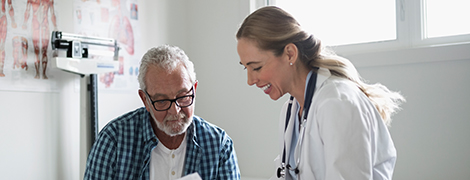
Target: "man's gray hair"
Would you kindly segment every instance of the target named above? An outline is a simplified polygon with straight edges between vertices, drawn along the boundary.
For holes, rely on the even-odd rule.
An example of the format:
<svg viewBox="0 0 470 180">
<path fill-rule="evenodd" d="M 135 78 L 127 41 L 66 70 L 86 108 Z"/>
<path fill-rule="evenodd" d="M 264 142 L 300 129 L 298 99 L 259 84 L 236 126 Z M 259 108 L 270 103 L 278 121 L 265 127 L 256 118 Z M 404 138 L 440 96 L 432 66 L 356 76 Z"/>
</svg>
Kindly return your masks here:
<svg viewBox="0 0 470 180">
<path fill-rule="evenodd" d="M 141 60 L 139 73 L 138 78 L 140 89 L 146 90 L 147 86 L 145 81 L 145 77 L 149 66 L 151 65 L 155 65 L 166 70 L 172 70 L 176 68 L 179 63 L 182 63 L 186 69 L 190 77 L 190 81 L 191 81 L 193 85 L 196 81 L 196 74 L 194 68 L 194 64 L 190 61 L 188 57 L 183 50 L 178 47 L 174 46 L 166 45 L 162 45 L 160 46 L 151 48 L 144 54 Z"/>
</svg>

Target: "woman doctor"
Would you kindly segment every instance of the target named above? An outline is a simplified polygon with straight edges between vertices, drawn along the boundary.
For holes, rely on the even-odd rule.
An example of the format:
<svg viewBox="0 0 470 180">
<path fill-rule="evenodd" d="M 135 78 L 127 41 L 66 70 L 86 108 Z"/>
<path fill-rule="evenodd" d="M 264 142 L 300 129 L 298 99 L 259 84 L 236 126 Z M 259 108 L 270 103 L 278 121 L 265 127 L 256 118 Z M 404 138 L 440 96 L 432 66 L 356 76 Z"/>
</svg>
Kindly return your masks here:
<svg viewBox="0 0 470 180">
<path fill-rule="evenodd" d="M 280 116 L 281 146 L 274 178 L 312 180 L 332 180 L 341 179 L 356 180 L 369 179 L 373 180 L 392 179 L 396 158 L 396 151 L 387 127 L 390 123 L 390 115 L 399 109 L 399 104 L 405 100 L 399 93 L 391 91 L 381 84 L 367 84 L 362 81 L 357 71 L 350 61 L 326 51 L 315 37 L 302 30 L 299 24 L 290 14 L 275 6 L 268 6 L 259 9 L 248 16 L 241 25 L 236 35 L 238 41 L 237 48 L 240 59 L 240 64 L 246 68 L 249 86 L 254 85 L 260 88 L 274 100 L 278 99 L 288 92 L 291 97 L 284 105 Z"/>
</svg>

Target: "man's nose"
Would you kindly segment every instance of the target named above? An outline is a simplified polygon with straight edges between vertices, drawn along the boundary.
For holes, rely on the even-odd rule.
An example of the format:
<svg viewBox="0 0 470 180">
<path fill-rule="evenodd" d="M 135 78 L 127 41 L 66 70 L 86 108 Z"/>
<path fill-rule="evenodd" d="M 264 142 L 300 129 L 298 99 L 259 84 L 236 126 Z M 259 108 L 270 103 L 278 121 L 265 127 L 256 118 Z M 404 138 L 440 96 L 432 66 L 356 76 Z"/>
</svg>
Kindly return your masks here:
<svg viewBox="0 0 470 180">
<path fill-rule="evenodd" d="M 175 114 L 179 113 L 180 109 L 181 111 L 181 107 L 180 107 L 175 103 L 177 102 L 172 102 L 172 104 L 171 104 L 169 109 L 167 110 L 169 114 L 175 115 Z"/>
</svg>

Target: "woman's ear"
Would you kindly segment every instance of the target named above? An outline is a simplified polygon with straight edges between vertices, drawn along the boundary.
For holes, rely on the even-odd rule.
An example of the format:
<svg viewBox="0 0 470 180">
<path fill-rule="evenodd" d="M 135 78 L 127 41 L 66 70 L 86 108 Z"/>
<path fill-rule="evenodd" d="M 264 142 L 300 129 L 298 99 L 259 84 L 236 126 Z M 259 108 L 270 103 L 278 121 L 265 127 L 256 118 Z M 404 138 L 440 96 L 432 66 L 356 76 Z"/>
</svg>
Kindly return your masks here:
<svg viewBox="0 0 470 180">
<path fill-rule="evenodd" d="M 292 43 L 290 43 L 286 45 L 284 49 L 284 53 L 287 55 L 289 63 L 295 64 L 296 60 L 297 62 L 298 54 L 298 49 L 296 45 Z"/>
</svg>

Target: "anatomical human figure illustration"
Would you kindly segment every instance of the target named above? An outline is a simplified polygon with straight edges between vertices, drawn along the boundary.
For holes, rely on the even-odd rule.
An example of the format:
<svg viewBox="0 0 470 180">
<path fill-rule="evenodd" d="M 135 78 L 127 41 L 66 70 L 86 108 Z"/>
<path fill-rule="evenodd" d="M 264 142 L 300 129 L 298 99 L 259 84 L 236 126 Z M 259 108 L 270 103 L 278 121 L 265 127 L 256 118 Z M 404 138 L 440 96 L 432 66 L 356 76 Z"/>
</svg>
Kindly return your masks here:
<svg viewBox="0 0 470 180">
<path fill-rule="evenodd" d="M 17 25 L 14 18 L 14 9 L 12 5 L 12 0 L 1 0 L 0 24 L 0 25 L 0 77 L 4 77 L 5 76 L 4 72 L 5 56 L 6 58 L 5 49 L 5 45 L 7 34 L 7 29 L 8 25 L 7 18 L 7 10 L 11 19 L 11 27 L 16 29 Z"/>
<path fill-rule="evenodd" d="M 13 69 L 17 68 L 21 68 L 27 70 L 28 68 L 27 62 L 26 61 L 28 57 L 27 55 L 28 45 L 28 41 L 25 37 L 21 36 L 16 36 L 12 39 L 13 55 L 13 61 L 14 59 L 13 65 Z"/>
<path fill-rule="evenodd" d="M 126 50 L 129 55 L 133 55 L 134 53 L 134 35 L 132 26 L 128 17 L 124 16 L 120 13 L 118 15 L 114 16 L 111 22 L 109 30 L 109 35 L 110 37 L 118 40 L 121 46 Z M 120 10 L 121 8 L 121 4 L 120 0 L 112 0 L 112 6 L 113 6 Z"/>
<path fill-rule="evenodd" d="M 27 23 L 29 19 L 32 9 L 32 17 L 31 21 L 32 33 L 32 38 L 35 56 L 35 64 L 36 73 L 35 78 L 38 79 L 42 76 L 43 79 L 48 79 L 46 72 L 48 60 L 48 55 L 47 51 L 50 40 L 49 19 L 49 13 L 54 29 L 57 29 L 56 18 L 54 11 L 54 0 L 28 0 L 24 16 L 24 22 L 22 26 L 23 29 L 27 29 Z M 42 72 L 41 69 L 41 64 L 42 66 Z"/>
</svg>

